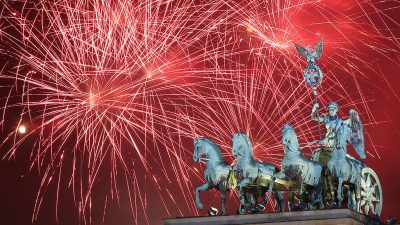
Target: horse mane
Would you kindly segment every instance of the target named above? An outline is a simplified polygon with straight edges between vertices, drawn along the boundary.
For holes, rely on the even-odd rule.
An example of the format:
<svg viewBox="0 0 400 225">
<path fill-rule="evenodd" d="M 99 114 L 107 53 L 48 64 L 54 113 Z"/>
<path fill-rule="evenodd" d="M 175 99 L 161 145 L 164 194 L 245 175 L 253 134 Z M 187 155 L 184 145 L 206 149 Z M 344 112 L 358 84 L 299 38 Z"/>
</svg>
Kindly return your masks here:
<svg viewBox="0 0 400 225">
<path fill-rule="evenodd" d="M 243 137 L 244 137 L 244 138 L 248 145 L 251 152 L 253 151 L 253 147 L 252 143 L 247 135 L 248 134 L 246 134 L 243 132 L 236 132 L 235 135 L 239 135 Z"/>
<path fill-rule="evenodd" d="M 289 130 L 292 130 L 294 133 L 294 128 L 289 124 L 285 124 L 283 127 L 283 133 L 285 133 Z"/>
<path fill-rule="evenodd" d="M 348 139 L 345 129 L 347 129 L 342 125 L 338 128 L 340 129 L 337 129 L 335 137 L 335 142 L 338 142 L 339 142 L 340 146 L 341 147 L 346 146 L 346 141 L 347 143 Z M 335 143 L 334 145 L 336 148 L 337 144 Z M 343 135 L 345 136 L 342 136 Z M 342 143 L 343 142 L 345 143 Z"/>
<path fill-rule="evenodd" d="M 209 144 L 216 150 L 217 150 L 217 152 L 221 159 L 222 159 L 222 156 L 221 151 L 218 145 L 213 142 L 210 138 L 206 137 L 200 137 L 195 140 L 200 140 L 204 141 Z"/>
<path fill-rule="evenodd" d="M 297 135 L 293 126 L 289 124 L 285 124 L 283 127 L 283 136 L 286 135 L 290 135 L 297 140 L 297 146 L 295 146 L 300 152 L 301 150 L 297 139 Z"/>
</svg>

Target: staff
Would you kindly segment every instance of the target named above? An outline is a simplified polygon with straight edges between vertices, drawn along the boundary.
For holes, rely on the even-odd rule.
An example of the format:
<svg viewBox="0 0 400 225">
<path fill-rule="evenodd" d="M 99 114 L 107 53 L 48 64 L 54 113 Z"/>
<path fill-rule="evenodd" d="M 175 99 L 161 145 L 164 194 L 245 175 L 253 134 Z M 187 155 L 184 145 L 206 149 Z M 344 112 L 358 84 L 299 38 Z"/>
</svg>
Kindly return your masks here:
<svg viewBox="0 0 400 225">
<path fill-rule="evenodd" d="M 316 65 L 315 61 L 321 58 L 323 46 L 323 43 L 322 38 L 315 46 L 313 52 L 308 45 L 305 49 L 296 43 L 294 44 L 299 54 L 305 58 L 308 64 L 307 65 L 303 72 L 304 76 L 305 82 L 312 87 L 313 93 L 315 97 L 315 103 L 318 103 L 317 92 L 317 88 L 321 83 L 323 78 L 323 74 L 321 70 L 317 64 Z M 321 130 L 320 126 L 320 122 L 318 119 L 318 123 L 319 141 L 323 140 L 322 139 Z M 319 114 L 317 109 L 316 114 L 317 112 L 317 116 L 319 119 Z"/>
</svg>

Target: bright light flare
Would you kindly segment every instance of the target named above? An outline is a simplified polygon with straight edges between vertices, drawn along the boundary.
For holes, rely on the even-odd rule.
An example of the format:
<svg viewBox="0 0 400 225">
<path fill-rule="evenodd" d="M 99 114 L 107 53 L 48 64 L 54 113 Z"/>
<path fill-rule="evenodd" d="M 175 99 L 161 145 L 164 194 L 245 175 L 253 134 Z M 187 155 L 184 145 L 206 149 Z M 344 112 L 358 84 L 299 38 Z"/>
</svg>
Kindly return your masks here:
<svg viewBox="0 0 400 225">
<path fill-rule="evenodd" d="M 27 131 L 27 129 L 24 125 L 20 125 L 18 128 L 18 132 L 21 134 L 25 134 Z"/>
<path fill-rule="evenodd" d="M 97 105 L 99 100 L 98 101 L 98 96 L 94 94 L 91 92 L 89 94 L 89 103 L 91 107 L 93 107 Z"/>
</svg>

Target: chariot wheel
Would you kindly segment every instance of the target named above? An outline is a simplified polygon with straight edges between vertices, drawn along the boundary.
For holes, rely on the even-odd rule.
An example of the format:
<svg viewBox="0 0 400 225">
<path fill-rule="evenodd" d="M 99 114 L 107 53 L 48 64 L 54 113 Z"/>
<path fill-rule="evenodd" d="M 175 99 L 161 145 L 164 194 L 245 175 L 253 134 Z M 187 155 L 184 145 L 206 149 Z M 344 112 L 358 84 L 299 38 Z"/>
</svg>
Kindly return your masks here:
<svg viewBox="0 0 400 225">
<path fill-rule="evenodd" d="M 382 190 L 379 179 L 376 173 L 370 168 L 367 167 L 362 169 L 361 174 L 362 175 L 361 180 L 361 191 L 360 208 L 360 212 L 366 215 L 376 215 L 380 215 L 382 210 L 383 200 Z"/>
</svg>

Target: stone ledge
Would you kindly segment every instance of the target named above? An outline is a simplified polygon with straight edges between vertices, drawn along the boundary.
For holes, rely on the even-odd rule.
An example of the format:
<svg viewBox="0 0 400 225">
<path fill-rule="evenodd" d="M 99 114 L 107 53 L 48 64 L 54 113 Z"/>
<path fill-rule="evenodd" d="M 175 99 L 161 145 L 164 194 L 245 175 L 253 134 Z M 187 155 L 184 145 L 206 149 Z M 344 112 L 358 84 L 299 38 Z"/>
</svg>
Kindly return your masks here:
<svg viewBox="0 0 400 225">
<path fill-rule="evenodd" d="M 303 211 L 292 212 L 276 213 L 253 214 L 249 215 L 233 215 L 225 216 L 203 217 L 186 217 L 171 219 L 164 219 L 164 225 L 200 225 L 204 224 L 211 225 L 234 225 L 255 224 L 259 225 L 264 224 L 283 224 L 287 225 L 320 224 L 350 224 L 359 225 L 363 224 L 374 225 L 381 225 L 383 223 L 372 218 L 348 209 L 331 209 L 327 210 Z"/>
</svg>

